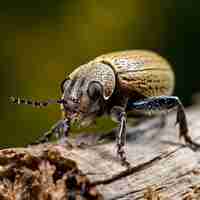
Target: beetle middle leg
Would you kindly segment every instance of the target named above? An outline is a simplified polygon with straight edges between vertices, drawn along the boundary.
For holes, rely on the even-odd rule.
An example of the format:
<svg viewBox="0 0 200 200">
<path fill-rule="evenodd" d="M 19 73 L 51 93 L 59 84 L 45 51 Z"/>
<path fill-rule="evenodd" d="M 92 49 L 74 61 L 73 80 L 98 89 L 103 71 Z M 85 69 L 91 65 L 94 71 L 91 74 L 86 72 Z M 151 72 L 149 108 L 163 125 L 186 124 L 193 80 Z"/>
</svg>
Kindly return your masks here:
<svg viewBox="0 0 200 200">
<path fill-rule="evenodd" d="M 117 143 L 117 154 L 118 154 L 123 165 L 126 165 L 128 168 L 129 166 L 130 165 L 126 158 L 126 153 L 124 149 L 124 148 L 126 141 L 126 114 L 123 107 L 119 106 L 114 106 L 111 110 L 111 116 L 113 120 L 118 122 L 119 124 L 119 129 L 116 137 Z"/>
<path fill-rule="evenodd" d="M 158 96 L 156 97 L 151 97 L 141 100 L 139 100 L 135 102 L 131 102 L 131 106 L 130 104 L 129 106 L 136 110 L 141 110 L 149 112 L 158 111 L 168 111 L 175 108 L 177 109 L 176 124 L 179 124 L 179 136 L 180 138 L 183 137 L 186 143 L 189 144 L 192 149 L 195 149 L 200 147 L 200 144 L 194 142 L 188 133 L 188 126 L 186 117 L 183 105 L 182 104 L 178 97 L 174 96 Z"/>
</svg>

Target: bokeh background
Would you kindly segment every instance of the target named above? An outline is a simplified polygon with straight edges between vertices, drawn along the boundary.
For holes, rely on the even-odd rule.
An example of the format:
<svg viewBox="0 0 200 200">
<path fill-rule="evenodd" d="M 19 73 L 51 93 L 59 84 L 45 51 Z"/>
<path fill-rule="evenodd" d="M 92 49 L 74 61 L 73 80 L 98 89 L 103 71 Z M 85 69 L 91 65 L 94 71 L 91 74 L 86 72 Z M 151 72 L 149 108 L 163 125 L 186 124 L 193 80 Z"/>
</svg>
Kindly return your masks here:
<svg viewBox="0 0 200 200">
<path fill-rule="evenodd" d="M 28 142 L 32 141 L 48 129 L 60 116 L 59 106 L 54 105 L 44 109 L 37 109 L 25 106 L 10 105 L 8 102 L 8 95 L 27 97 L 34 99 L 41 99 L 56 98 L 60 96 L 60 90 L 59 85 L 66 75 L 78 66 L 101 54 L 113 51 L 128 49 L 150 49 L 159 53 L 168 59 L 173 66 L 176 74 L 176 85 L 175 94 L 179 96 L 187 107 L 192 103 L 192 95 L 200 90 L 200 79 L 199 75 L 200 71 L 199 47 L 200 41 L 200 1 L 196 0 L 191 1 L 185 0 L 169 0 L 165 1 L 157 0 L 152 1 L 146 0 L 127 0 L 121 1 L 111 0 L 107 1 L 103 0 L 99 1 L 93 0 L 22 0 L 1 1 L 0 12 L 0 84 L 1 88 L 0 109 L 0 146 L 6 147 L 7 146 L 22 145 Z"/>
</svg>

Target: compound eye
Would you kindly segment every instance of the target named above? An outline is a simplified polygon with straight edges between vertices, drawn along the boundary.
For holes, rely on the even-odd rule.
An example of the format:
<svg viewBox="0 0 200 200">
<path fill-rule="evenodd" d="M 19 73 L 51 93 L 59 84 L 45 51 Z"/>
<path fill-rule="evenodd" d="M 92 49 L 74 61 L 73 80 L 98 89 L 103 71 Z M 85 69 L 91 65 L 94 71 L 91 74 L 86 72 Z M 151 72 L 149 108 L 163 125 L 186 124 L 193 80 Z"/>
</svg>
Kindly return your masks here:
<svg viewBox="0 0 200 200">
<path fill-rule="evenodd" d="M 95 82 L 91 82 L 89 85 L 88 89 L 87 93 L 88 91 L 88 95 L 92 100 L 96 101 L 100 96 L 102 96 L 103 91 L 102 86 L 99 82 L 93 81 Z"/>
<path fill-rule="evenodd" d="M 60 85 L 61 91 L 63 94 L 65 89 L 65 88 L 69 86 L 71 82 L 70 78 L 68 77 L 62 81 Z"/>
</svg>

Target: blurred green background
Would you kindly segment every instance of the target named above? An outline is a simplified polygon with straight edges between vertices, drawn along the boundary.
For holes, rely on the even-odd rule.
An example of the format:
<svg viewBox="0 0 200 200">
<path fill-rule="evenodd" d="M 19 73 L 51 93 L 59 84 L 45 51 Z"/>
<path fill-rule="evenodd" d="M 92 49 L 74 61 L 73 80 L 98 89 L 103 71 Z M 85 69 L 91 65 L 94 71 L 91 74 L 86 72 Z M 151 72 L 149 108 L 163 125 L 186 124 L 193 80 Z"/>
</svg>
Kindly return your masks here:
<svg viewBox="0 0 200 200">
<path fill-rule="evenodd" d="M 44 109 L 36 109 L 25 106 L 10 105 L 8 102 L 8 95 L 19 96 L 35 99 L 41 99 L 56 98 L 61 95 L 59 85 L 66 75 L 78 66 L 101 54 L 113 51 L 129 49 L 150 49 L 156 51 L 168 59 L 174 68 L 177 82 L 175 92 L 183 101 L 186 106 L 191 104 L 192 95 L 200 90 L 199 66 L 200 16 L 200 1 L 195 0 L 191 1 L 185 0 L 169 0 L 165 1 L 157 0 L 152 1 L 146 0 L 129 0 L 121 1 L 111 0 L 107 1 L 103 0 L 99 1 L 91 0 L 28 0 L 12 0 L 1 2 L 0 11 L 0 71 L 1 77 L 0 82 L 1 88 L 0 109 L 1 113 L 0 118 L 0 146 L 5 146 L 22 145 L 28 142 L 32 141 L 48 129 L 54 122 L 60 118 L 59 106 L 54 105 Z"/>
</svg>

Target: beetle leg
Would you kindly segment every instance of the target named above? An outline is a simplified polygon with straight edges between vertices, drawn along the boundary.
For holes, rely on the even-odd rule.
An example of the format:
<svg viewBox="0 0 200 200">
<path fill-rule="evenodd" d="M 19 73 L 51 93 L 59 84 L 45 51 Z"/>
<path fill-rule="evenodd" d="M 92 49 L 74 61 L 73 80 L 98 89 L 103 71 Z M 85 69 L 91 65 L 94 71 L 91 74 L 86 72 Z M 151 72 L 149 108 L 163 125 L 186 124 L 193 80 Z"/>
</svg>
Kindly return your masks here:
<svg viewBox="0 0 200 200">
<path fill-rule="evenodd" d="M 166 117 L 166 113 L 162 113 L 160 117 L 160 128 L 164 128 L 166 124 L 167 118 Z"/>
<path fill-rule="evenodd" d="M 65 142 L 68 135 L 69 129 L 70 128 L 69 121 L 68 119 L 62 119 L 64 120 L 60 120 L 55 124 L 54 124 L 50 130 L 44 133 L 42 137 L 41 137 L 35 142 L 31 144 L 36 144 L 48 142 L 50 138 L 51 138 L 54 133 L 57 138 L 60 138 L 60 142 L 63 143 L 64 143 L 64 140 Z"/>
<path fill-rule="evenodd" d="M 131 102 L 131 105 L 132 109 L 147 111 L 152 111 L 150 112 L 159 111 L 167 111 L 167 112 L 175 108 L 177 109 L 176 125 L 177 124 L 179 124 L 179 136 L 180 138 L 183 137 L 186 143 L 189 144 L 192 149 L 195 149 L 200 147 L 200 144 L 194 142 L 188 133 L 188 128 L 187 121 L 183 105 L 182 104 L 178 97 L 174 96 L 160 96 L 156 97 L 150 97 L 143 100 L 138 101 L 134 102 Z"/>
<path fill-rule="evenodd" d="M 119 106 L 114 106 L 111 111 L 111 116 L 113 120 L 118 122 L 119 124 L 119 129 L 116 137 L 117 147 L 117 153 L 120 158 L 121 161 L 123 165 L 126 165 L 128 167 L 130 165 L 127 160 L 126 157 L 126 153 L 124 149 L 124 148 L 126 141 L 126 114 L 123 107 Z"/>
<path fill-rule="evenodd" d="M 59 140 L 60 144 L 65 144 L 67 143 L 69 146 L 73 147 L 72 146 L 68 140 L 67 139 L 70 128 L 70 120 L 66 118 L 61 121 L 63 121 L 62 125 L 61 132 L 58 132 L 63 134 L 61 135 L 59 135 L 59 136 L 60 142 Z"/>
</svg>

